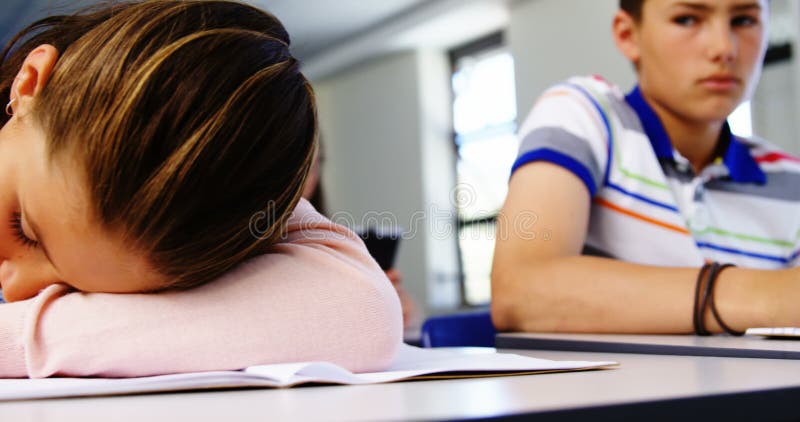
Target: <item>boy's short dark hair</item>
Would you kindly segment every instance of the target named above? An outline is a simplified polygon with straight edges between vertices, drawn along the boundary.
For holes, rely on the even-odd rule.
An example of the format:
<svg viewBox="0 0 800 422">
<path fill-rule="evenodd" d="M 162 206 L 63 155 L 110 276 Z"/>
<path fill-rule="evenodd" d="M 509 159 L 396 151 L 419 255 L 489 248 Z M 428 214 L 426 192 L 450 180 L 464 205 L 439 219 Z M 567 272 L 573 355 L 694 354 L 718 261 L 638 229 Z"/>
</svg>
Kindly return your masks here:
<svg viewBox="0 0 800 422">
<path fill-rule="evenodd" d="M 619 7 L 633 17 L 637 21 L 641 19 L 642 9 L 643 4 L 645 0 L 619 0 Z"/>
</svg>

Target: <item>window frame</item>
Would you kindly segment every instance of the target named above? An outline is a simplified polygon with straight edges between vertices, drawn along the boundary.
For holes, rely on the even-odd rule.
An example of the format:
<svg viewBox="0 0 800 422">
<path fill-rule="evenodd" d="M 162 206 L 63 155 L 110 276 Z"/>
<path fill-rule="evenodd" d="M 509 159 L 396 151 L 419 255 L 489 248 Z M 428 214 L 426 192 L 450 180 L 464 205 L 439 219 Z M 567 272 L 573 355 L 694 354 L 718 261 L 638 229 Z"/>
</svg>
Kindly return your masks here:
<svg viewBox="0 0 800 422">
<path fill-rule="evenodd" d="M 448 55 L 450 66 L 450 77 L 456 74 L 458 62 L 467 56 L 476 56 L 496 49 L 507 48 L 506 38 L 504 30 L 499 30 L 460 45 L 449 50 Z M 456 232 L 457 254 L 459 287 L 462 307 L 467 308 L 485 308 L 489 303 L 470 303 L 467 299 L 466 275 L 464 269 L 464 262 L 460 239 L 463 229 L 483 224 L 491 224 L 496 223 L 498 213 L 467 219 L 463 218 L 458 207 L 456 213 Z M 457 168 L 460 158 L 459 145 L 457 141 L 458 135 L 453 126 L 451 133 L 453 152 L 456 158 L 454 162 Z M 451 82 L 451 99 L 455 100 L 455 93 Z M 459 170 L 455 167 L 456 180 L 458 185 Z"/>
</svg>

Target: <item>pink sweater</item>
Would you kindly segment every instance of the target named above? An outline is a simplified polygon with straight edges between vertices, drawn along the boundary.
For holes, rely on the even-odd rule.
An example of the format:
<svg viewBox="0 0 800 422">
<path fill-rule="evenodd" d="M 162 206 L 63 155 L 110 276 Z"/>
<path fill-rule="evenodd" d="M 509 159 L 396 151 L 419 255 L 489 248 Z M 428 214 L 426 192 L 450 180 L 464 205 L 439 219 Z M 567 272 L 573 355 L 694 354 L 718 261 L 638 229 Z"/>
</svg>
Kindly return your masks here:
<svg viewBox="0 0 800 422">
<path fill-rule="evenodd" d="M 214 282 L 191 290 L 150 294 L 115 294 L 74 292 L 61 285 L 51 285 L 33 299 L 0 305 L 0 378 L 17 377 L 82 376 L 129 377 L 182 372 L 237 369 L 256 364 L 323 360 L 332 362 L 354 371 L 380 370 L 388 366 L 398 349 L 402 336 L 401 310 L 397 295 L 384 274 L 369 255 L 360 239 L 346 228 L 334 224 L 320 215 L 305 201 L 301 201 L 289 222 L 288 238 L 274 247 L 272 252 L 252 259 Z"/>
</svg>

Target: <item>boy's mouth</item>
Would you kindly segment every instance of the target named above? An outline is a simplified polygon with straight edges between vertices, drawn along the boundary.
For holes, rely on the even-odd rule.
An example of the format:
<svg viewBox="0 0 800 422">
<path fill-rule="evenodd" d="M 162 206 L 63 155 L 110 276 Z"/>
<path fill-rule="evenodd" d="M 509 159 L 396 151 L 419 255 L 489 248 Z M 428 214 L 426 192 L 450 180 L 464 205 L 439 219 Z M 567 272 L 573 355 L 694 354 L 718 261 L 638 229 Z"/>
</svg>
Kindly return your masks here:
<svg viewBox="0 0 800 422">
<path fill-rule="evenodd" d="M 738 87 L 741 83 L 741 79 L 731 74 L 716 74 L 700 79 L 699 84 L 708 89 L 714 91 L 728 91 Z"/>
</svg>

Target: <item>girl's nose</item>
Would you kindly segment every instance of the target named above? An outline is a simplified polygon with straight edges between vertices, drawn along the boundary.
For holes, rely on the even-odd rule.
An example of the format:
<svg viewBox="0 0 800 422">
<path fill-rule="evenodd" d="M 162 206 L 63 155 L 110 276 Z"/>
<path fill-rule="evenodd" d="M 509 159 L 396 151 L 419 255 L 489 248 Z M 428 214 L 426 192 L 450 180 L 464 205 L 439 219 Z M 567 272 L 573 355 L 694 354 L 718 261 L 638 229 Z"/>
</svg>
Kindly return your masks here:
<svg viewBox="0 0 800 422">
<path fill-rule="evenodd" d="M 36 296 L 41 290 L 50 285 L 59 282 L 58 278 L 53 270 L 47 266 L 41 265 L 35 265 L 31 263 L 16 263 L 5 259 L 0 266 L 0 282 L 5 300 L 9 302 L 27 299 Z"/>
</svg>

